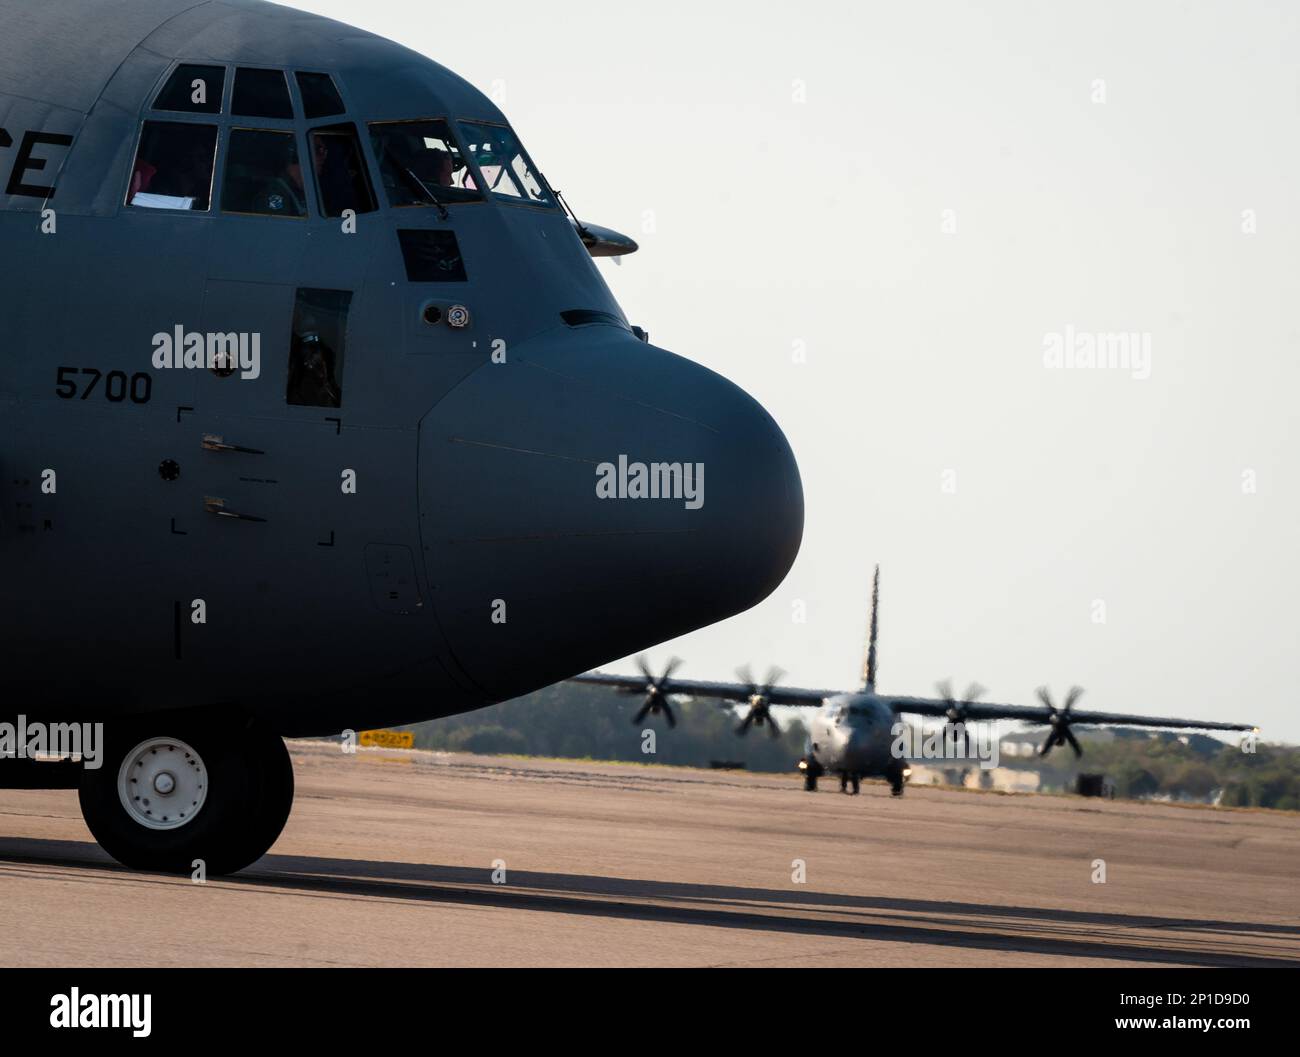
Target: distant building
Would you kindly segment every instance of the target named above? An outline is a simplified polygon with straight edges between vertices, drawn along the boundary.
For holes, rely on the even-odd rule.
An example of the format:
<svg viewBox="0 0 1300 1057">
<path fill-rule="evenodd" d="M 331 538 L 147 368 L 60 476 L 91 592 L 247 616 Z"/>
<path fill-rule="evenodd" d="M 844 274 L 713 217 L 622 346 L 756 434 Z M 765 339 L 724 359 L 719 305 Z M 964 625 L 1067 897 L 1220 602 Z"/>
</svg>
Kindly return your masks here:
<svg viewBox="0 0 1300 1057">
<path fill-rule="evenodd" d="M 1047 727 L 1035 729 L 1013 732 L 1002 737 L 1000 741 L 1000 754 L 1012 758 L 1034 757 L 1038 754 L 1047 735 Z M 1115 741 L 1118 732 L 1111 729 L 1074 727 L 1074 732 L 1081 743 L 1091 743 L 1095 744 Z"/>
</svg>

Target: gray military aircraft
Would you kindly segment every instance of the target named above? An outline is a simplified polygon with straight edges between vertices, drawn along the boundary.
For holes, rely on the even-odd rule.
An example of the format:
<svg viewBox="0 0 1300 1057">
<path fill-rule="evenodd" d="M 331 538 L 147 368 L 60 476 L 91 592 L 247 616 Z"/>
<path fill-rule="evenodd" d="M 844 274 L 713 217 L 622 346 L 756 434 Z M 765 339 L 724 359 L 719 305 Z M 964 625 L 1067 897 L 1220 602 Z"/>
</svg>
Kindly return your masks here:
<svg viewBox="0 0 1300 1057">
<path fill-rule="evenodd" d="M 736 732 L 746 734 L 751 727 L 766 727 L 775 737 L 780 731 L 769 707 L 773 705 L 813 708 L 804 756 L 797 762 L 808 791 L 816 791 L 819 778 L 827 774 L 839 775 L 841 790 L 858 794 L 862 777 L 879 777 L 889 781 L 893 795 L 901 796 L 910 770 L 907 757 L 894 751 L 901 743 L 894 729 L 904 714 L 945 719 L 945 726 L 962 735 L 967 722 L 985 720 L 1016 720 L 1048 727 L 1039 755 L 1068 744 L 1079 757 L 1084 752 L 1071 727 L 1076 724 L 1232 731 L 1256 731 L 1253 725 L 1073 710 L 1082 690 L 1074 686 L 1058 708 L 1045 687 L 1038 688 L 1041 707 L 980 703 L 982 688 L 973 685 L 963 698 L 956 698 L 947 684 L 941 684 L 939 699 L 885 695 L 876 691 L 879 587 L 879 565 L 874 573 L 867 642 L 860 689 L 853 691 L 792 688 L 775 685 L 783 672 L 775 668 L 758 684 L 745 669 L 738 673 L 740 683 L 674 679 L 680 661 L 674 658 L 658 677 L 640 659 L 641 677 L 594 673 L 577 676 L 571 681 L 608 687 L 645 698 L 631 721 L 639 726 L 649 715 L 662 715 L 671 727 L 677 724 L 670 700 L 673 695 L 749 705 Z M 954 738 L 947 739 L 964 750 L 968 747 Z"/>
<path fill-rule="evenodd" d="M 803 529 L 803 489 L 789 445 L 766 411 L 731 382 L 657 346 L 627 320 L 592 259 L 635 251 L 633 240 L 573 216 L 493 102 L 449 70 L 399 45 L 324 18 L 253 0 L 0 0 L 0 624 L 8 708 L 32 721 L 105 722 L 107 751 L 100 770 L 2 761 L 0 785 L 77 785 L 89 829 L 112 856 L 136 868 L 230 872 L 256 860 L 277 838 L 293 801 L 292 769 L 281 739 L 421 721 L 488 706 L 745 610 L 769 595 L 794 562 Z"/>
</svg>

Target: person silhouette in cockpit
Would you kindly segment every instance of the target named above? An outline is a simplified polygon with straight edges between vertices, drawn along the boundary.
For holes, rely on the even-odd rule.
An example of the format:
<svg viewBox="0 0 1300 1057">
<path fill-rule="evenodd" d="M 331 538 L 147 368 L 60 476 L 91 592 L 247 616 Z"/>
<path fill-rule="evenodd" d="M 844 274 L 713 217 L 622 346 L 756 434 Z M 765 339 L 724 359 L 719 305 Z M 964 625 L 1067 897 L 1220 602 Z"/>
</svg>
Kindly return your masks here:
<svg viewBox="0 0 1300 1057">
<path fill-rule="evenodd" d="M 295 151 L 290 150 L 286 153 L 279 173 L 258 196 L 255 203 L 255 213 L 300 217 L 306 215 L 305 194 L 303 172 Z"/>
</svg>

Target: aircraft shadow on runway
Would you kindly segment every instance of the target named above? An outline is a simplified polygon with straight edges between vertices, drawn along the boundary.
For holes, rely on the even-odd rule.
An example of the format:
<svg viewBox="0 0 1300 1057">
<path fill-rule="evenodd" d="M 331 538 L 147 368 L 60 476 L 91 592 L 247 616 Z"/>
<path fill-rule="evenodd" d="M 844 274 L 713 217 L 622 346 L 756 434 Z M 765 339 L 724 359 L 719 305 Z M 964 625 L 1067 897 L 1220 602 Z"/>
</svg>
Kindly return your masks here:
<svg viewBox="0 0 1300 1057">
<path fill-rule="evenodd" d="M 306 896 L 376 898 L 466 905 L 729 928 L 1086 958 L 1207 966 L 1294 967 L 1300 964 L 1300 925 L 1181 918 L 834 893 L 509 870 L 508 884 L 492 885 L 490 869 L 414 863 L 277 855 L 271 854 L 237 875 L 215 880 L 224 886 L 290 889 Z M 128 874 L 91 842 L 0 837 L 0 862 L 91 868 Z M 1196 933 L 1244 944 L 1270 936 L 1291 937 L 1297 940 L 1294 955 L 1194 948 Z M 1169 946 L 1153 946 L 1150 935 L 1096 937 L 1094 932 L 1119 929 L 1171 932 Z M 907 914 L 893 921 L 879 919 L 886 914 Z"/>
</svg>

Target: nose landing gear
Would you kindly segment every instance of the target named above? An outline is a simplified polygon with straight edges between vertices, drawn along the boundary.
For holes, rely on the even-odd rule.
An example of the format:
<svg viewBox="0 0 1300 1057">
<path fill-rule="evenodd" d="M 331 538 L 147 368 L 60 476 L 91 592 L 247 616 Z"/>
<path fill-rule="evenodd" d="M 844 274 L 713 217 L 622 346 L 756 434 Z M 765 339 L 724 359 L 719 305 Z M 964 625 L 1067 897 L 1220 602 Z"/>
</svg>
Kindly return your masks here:
<svg viewBox="0 0 1300 1057">
<path fill-rule="evenodd" d="M 818 779 L 824 772 L 823 768 L 812 757 L 805 757 L 799 761 L 798 768 L 804 777 L 804 790 L 810 792 L 816 792 Z"/>
</svg>

